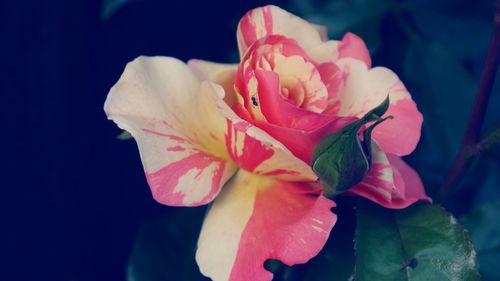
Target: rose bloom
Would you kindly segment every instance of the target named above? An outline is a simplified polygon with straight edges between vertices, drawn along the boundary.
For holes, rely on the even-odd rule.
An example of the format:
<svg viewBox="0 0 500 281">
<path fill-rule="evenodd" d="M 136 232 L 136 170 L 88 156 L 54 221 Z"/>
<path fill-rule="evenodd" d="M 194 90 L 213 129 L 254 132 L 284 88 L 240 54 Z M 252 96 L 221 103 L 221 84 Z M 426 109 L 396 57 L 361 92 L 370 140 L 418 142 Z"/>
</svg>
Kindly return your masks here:
<svg viewBox="0 0 500 281">
<path fill-rule="evenodd" d="M 427 200 L 419 175 L 399 158 L 412 152 L 420 137 L 422 117 L 406 88 L 393 72 L 383 67 L 372 68 L 369 53 L 363 41 L 349 32 L 340 41 L 326 40 L 326 29 L 311 24 L 275 6 L 267 6 L 249 11 L 238 23 L 237 37 L 241 60 L 236 66 L 193 60 L 186 64 L 172 57 L 141 57 L 128 64 L 123 74 L 110 91 L 105 104 L 105 112 L 119 127 L 130 132 L 137 142 L 148 182 L 155 200 L 168 206 L 198 206 L 213 202 L 205 219 L 199 238 L 196 259 L 202 273 L 214 280 L 272 280 L 272 274 L 263 267 L 266 259 L 277 259 L 288 265 L 307 262 L 322 249 L 337 218 L 331 209 L 336 203 L 321 195 L 321 188 L 311 167 L 311 157 L 316 143 L 323 137 L 358 119 L 390 95 L 390 105 L 385 115 L 395 116 L 373 129 L 372 165 L 364 179 L 346 193 L 367 198 L 389 208 L 403 208 L 421 199 Z"/>
</svg>

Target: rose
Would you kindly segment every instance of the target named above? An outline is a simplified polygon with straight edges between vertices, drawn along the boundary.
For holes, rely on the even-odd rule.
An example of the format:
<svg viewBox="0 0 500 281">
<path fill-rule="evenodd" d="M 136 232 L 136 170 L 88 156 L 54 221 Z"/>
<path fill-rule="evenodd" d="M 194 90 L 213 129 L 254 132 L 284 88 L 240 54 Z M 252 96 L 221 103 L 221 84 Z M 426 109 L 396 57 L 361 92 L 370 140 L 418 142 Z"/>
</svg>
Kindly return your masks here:
<svg viewBox="0 0 500 281">
<path fill-rule="evenodd" d="M 323 41 L 316 27 L 276 7 L 268 6 L 250 11 L 240 22 L 238 30 L 239 47 L 243 59 L 239 65 L 224 65 L 194 60 L 187 65 L 175 59 L 163 57 L 139 58 L 129 64 L 108 95 L 105 105 L 106 114 L 122 128 L 130 132 L 137 142 L 148 181 L 155 199 L 162 204 L 177 206 L 196 206 L 209 203 L 217 196 L 205 219 L 198 243 L 196 259 L 203 274 L 215 280 L 270 280 L 273 275 L 262 267 L 265 259 L 276 258 L 289 265 L 306 262 L 321 250 L 337 217 L 329 210 L 336 204 L 321 195 L 308 161 L 309 152 L 320 137 L 333 132 L 363 112 L 389 93 L 392 102 L 388 113 L 396 117 L 390 125 L 377 127 L 373 135 L 374 140 L 372 168 L 361 184 L 351 190 L 388 207 L 400 208 L 426 197 L 418 175 L 397 156 L 410 152 L 418 140 L 421 118 L 406 90 L 391 71 L 379 68 L 369 69 L 369 55 L 361 40 L 353 35 L 346 35 L 342 41 Z M 401 144 L 402 138 L 391 132 L 390 128 L 396 128 L 408 138 Z"/>
<path fill-rule="evenodd" d="M 297 157 L 310 164 L 313 150 L 320 139 L 362 116 L 389 96 L 390 105 L 384 117 L 391 116 L 395 117 L 379 125 L 373 132 L 373 165 L 364 181 L 349 191 L 366 197 L 388 207 L 405 207 L 418 199 L 415 195 L 411 203 L 405 193 L 403 181 L 398 179 L 402 186 L 396 187 L 383 178 L 400 177 L 401 172 L 394 166 L 404 162 L 398 157 L 412 153 L 420 137 L 422 117 L 410 95 L 395 73 L 384 67 L 371 68 L 371 61 L 368 49 L 360 37 L 348 32 L 340 41 L 326 40 L 326 29 L 311 24 L 275 6 L 267 6 L 249 11 L 241 20 L 238 26 L 237 36 L 241 59 L 240 65 L 219 65 L 196 60 L 190 61 L 190 65 L 197 70 L 202 78 L 211 80 L 225 86 L 226 90 L 236 97 L 227 102 L 240 117 L 266 132 L 284 145 Z M 422 185 L 417 177 L 417 182 L 408 184 Z"/>
</svg>

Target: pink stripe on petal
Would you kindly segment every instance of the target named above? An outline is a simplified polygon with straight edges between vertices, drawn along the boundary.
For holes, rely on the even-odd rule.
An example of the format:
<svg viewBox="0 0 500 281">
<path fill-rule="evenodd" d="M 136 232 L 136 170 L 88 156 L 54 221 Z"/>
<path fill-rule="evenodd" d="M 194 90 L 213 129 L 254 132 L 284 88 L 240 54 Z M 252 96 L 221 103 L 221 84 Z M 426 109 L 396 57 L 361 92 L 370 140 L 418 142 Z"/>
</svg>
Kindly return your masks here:
<svg viewBox="0 0 500 281">
<path fill-rule="evenodd" d="M 240 51 L 242 52 L 252 45 L 253 43 L 262 38 L 273 34 L 273 23 L 272 6 L 267 6 L 255 9 L 250 11 L 241 19 L 239 24 L 237 34 L 239 35 L 241 32 L 242 41 L 240 44 Z"/>
<path fill-rule="evenodd" d="M 338 66 L 334 63 L 324 63 L 320 64 L 317 68 L 321 76 L 321 78 L 327 89 L 328 93 L 327 107 L 323 113 L 326 114 L 335 114 L 339 111 L 340 107 L 340 102 L 337 97 L 338 96 L 338 92 L 344 80 L 342 76 L 342 72 Z"/>
<path fill-rule="evenodd" d="M 292 171 L 283 169 L 277 169 L 267 172 L 263 173 L 263 175 L 268 176 L 276 176 L 287 175 L 296 176 L 300 174 L 300 173 L 296 171 Z"/>
<path fill-rule="evenodd" d="M 245 50 L 249 46 L 254 42 L 258 40 L 258 38 L 256 32 L 256 25 L 254 21 L 253 20 L 254 11 L 250 11 L 240 20 L 239 27 L 239 28 L 243 36 L 242 36 L 245 48 Z"/>
<path fill-rule="evenodd" d="M 266 34 L 273 34 L 273 22 L 272 7 L 270 6 L 266 6 L 262 8 L 265 25 Z"/>
<path fill-rule="evenodd" d="M 171 134 L 164 133 L 154 130 L 146 128 L 142 128 L 142 131 L 148 134 L 151 134 L 156 136 L 165 137 L 176 142 L 181 143 L 186 143 L 190 142 L 188 139 Z"/>
<path fill-rule="evenodd" d="M 242 168 L 249 171 L 255 171 L 259 165 L 273 156 L 274 152 L 272 148 L 267 147 L 261 142 L 253 138 L 249 137 L 245 134 L 250 124 L 241 121 L 234 124 L 232 120 L 228 119 L 227 120 L 228 131 L 226 137 L 226 144 L 228 152 L 234 161 Z"/>
<path fill-rule="evenodd" d="M 223 175 L 226 167 L 226 162 L 201 152 L 196 152 L 184 158 L 169 164 L 158 171 L 150 173 L 146 172 L 146 176 L 154 197 L 159 202 L 166 205 L 175 206 L 194 206 L 203 205 L 209 203 L 218 193 L 222 184 Z"/>
<path fill-rule="evenodd" d="M 175 147 L 171 147 L 167 148 L 167 151 L 178 152 L 183 151 L 187 150 L 186 149 L 180 146 L 173 146 Z"/>
</svg>

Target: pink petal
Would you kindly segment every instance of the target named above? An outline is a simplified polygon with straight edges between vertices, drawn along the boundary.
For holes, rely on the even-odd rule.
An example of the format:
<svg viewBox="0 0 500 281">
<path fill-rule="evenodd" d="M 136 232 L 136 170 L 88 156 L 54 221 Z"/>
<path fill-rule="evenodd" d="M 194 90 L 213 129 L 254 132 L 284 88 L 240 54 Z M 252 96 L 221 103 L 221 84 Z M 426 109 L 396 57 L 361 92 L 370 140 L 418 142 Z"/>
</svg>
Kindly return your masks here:
<svg viewBox="0 0 500 281">
<path fill-rule="evenodd" d="M 363 40 L 358 36 L 352 33 L 348 32 L 343 37 L 341 41 L 333 40 L 327 41 L 312 47 L 306 50 L 310 57 L 319 63 L 335 62 L 342 58 L 350 58 L 362 61 L 366 64 L 368 68 L 371 68 L 371 59 L 369 51 Z"/>
<path fill-rule="evenodd" d="M 260 98 L 265 103 L 267 98 L 273 94 L 280 93 L 281 86 L 275 83 L 270 86 L 275 86 L 270 93 L 261 91 L 258 87 L 266 86 L 266 81 L 260 81 L 256 73 L 257 70 L 268 71 L 279 69 L 284 72 L 293 72 L 288 74 L 299 75 L 301 79 L 292 79 L 290 80 L 301 81 L 301 85 L 307 90 L 303 98 L 304 106 L 310 110 L 321 111 L 326 107 L 327 95 L 327 90 L 322 84 L 320 75 L 314 67 L 314 63 L 297 43 L 295 40 L 278 35 L 273 35 L 258 40 L 254 43 L 246 54 L 239 66 L 235 76 L 234 84 L 238 93 L 237 98 L 239 104 L 235 106 L 238 110 L 238 114 L 248 115 L 252 120 L 267 120 L 267 118 L 256 104 L 260 104 Z M 300 67 L 291 69 L 286 65 L 288 61 L 288 65 L 293 62 L 299 62 Z M 286 81 L 286 76 L 282 77 L 282 82 Z"/>
<path fill-rule="evenodd" d="M 264 37 L 271 35 L 282 35 L 296 40 L 302 48 L 308 48 L 322 43 L 320 32 L 312 25 L 306 21 L 276 6 L 269 5 L 267 6 L 254 9 L 243 16 L 239 23 L 237 33 L 238 45 L 240 52 L 240 56 L 242 59 L 248 48 L 256 41 Z"/>
<path fill-rule="evenodd" d="M 217 281 L 229 280 L 234 281 L 264 281 L 272 279 L 272 274 L 264 269 L 264 262 L 268 259 L 277 259 L 288 265 L 304 263 L 318 254 L 324 245 L 336 220 L 336 215 L 332 213 L 330 209 L 335 206 L 334 202 L 322 196 L 317 196 L 317 191 L 306 184 L 294 182 L 285 182 L 240 171 L 223 191 L 210 210 L 206 218 L 200 234 L 196 259 L 203 274 Z"/>
<path fill-rule="evenodd" d="M 323 114 L 336 115 L 340 108 L 340 102 L 338 98 L 338 92 L 343 83 L 342 72 L 338 66 L 334 63 L 330 62 L 319 64 L 317 68 L 321 76 L 321 78 L 327 89 L 328 93 L 327 106 Z"/>
<path fill-rule="evenodd" d="M 390 106 L 385 116 L 393 115 L 394 119 L 386 121 L 373 130 L 373 137 L 380 146 L 385 152 L 403 156 L 412 152 L 415 148 L 420 138 L 421 130 L 423 119 L 422 115 L 418 110 L 415 103 L 406 89 L 395 73 L 386 68 L 380 67 L 368 69 L 365 63 L 358 60 L 344 58 L 338 61 L 337 64 L 343 72 L 342 76 L 344 81 L 339 90 L 336 100 L 340 102 L 340 108 L 337 115 L 344 116 L 355 116 L 360 117 L 370 110 L 378 106 L 389 94 L 390 100 Z"/>
<path fill-rule="evenodd" d="M 371 59 L 369 51 L 366 45 L 362 39 L 358 36 L 352 33 L 348 32 L 344 36 L 340 42 L 339 41 L 338 47 L 339 59 L 344 58 L 350 58 L 359 60 L 364 62 L 368 68 L 371 68 Z"/>
<path fill-rule="evenodd" d="M 113 87 L 108 95 L 104 108 L 108 118 L 114 121 L 121 128 L 130 132 L 137 142 L 148 182 L 156 200 L 163 204 L 176 206 L 183 205 L 194 206 L 208 203 L 217 195 L 224 184 L 235 171 L 236 167 L 229 157 L 224 146 L 225 120 L 217 111 L 216 101 L 222 98 L 208 82 L 201 84 L 198 79 L 185 64 L 173 58 L 161 57 L 141 57 L 128 64 L 120 79 Z M 192 115 L 193 111 L 200 115 Z"/>
<path fill-rule="evenodd" d="M 385 207 L 398 209 L 406 207 L 419 200 L 431 201 L 426 195 L 423 185 L 417 173 L 398 157 L 390 154 L 386 154 L 374 143 L 372 143 L 372 165 L 368 173 L 360 184 L 353 187 L 350 192 L 371 200 Z"/>
<path fill-rule="evenodd" d="M 224 102 L 219 102 L 219 108 L 220 112 L 226 119 L 227 128 L 225 141 L 227 150 L 232 158 L 241 168 L 256 174 L 271 176 L 286 180 L 305 181 L 314 181 L 316 176 L 309 165 L 293 155 L 289 149 L 264 131 L 237 116 Z"/>
<path fill-rule="evenodd" d="M 255 75 L 258 82 L 258 92 L 260 104 L 262 112 L 268 121 L 279 126 L 308 131 L 318 128 L 332 121 L 333 116 L 327 116 L 307 110 L 299 108 L 285 101 L 279 94 L 280 88 L 280 77 L 273 71 L 255 70 Z"/>
<path fill-rule="evenodd" d="M 414 101 L 409 96 L 408 98 L 399 100 L 392 102 L 385 116 L 393 115 L 395 118 L 382 123 L 373 131 L 372 136 L 385 152 L 394 154 L 400 156 L 408 155 L 414 150 L 420 138 L 423 119 L 422 115 L 418 110 Z"/>
<path fill-rule="evenodd" d="M 398 182 L 404 182 L 405 188 L 405 199 L 398 202 L 394 202 L 394 208 L 404 208 L 412 203 L 412 201 L 422 200 L 432 204 L 432 199 L 426 195 L 424 186 L 417 172 L 399 157 L 391 154 L 386 154 L 393 169 L 396 185 L 403 184 Z"/>
<path fill-rule="evenodd" d="M 312 131 L 306 131 L 277 126 L 269 123 L 257 122 L 254 124 L 282 143 L 297 157 L 306 163 L 310 163 L 312 166 L 312 155 L 317 143 L 324 137 L 331 133 L 336 132 L 343 127 L 358 119 L 348 117 L 346 118 L 339 118 L 331 119 L 329 123 L 327 123 L 323 126 Z"/>
</svg>

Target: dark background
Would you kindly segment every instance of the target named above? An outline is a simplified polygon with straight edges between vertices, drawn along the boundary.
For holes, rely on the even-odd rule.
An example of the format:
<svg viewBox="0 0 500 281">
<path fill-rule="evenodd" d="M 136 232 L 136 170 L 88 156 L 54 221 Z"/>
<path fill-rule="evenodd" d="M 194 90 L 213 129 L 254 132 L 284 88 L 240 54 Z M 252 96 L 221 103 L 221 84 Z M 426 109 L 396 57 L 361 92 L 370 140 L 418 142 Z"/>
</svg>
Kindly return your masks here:
<svg viewBox="0 0 500 281">
<path fill-rule="evenodd" d="M 106 2 L 84 0 L 62 1 L 2 1 L 0 5 L 1 55 L 1 97 L 2 181 L 0 185 L 7 194 L 2 196 L 2 236 L 0 252 L 3 257 L 1 280 L 125 280 L 126 266 L 138 229 L 143 222 L 166 213 L 182 214 L 179 210 L 159 205 L 152 198 L 144 177 L 135 142 L 116 140 L 120 131 L 111 121 L 107 121 L 102 108 L 109 88 L 117 81 L 126 63 L 141 55 L 161 55 L 177 57 L 185 61 L 194 58 L 223 62 L 237 62 L 236 28 L 239 18 L 249 9 L 269 3 L 277 4 L 316 23 L 330 26 L 330 38 L 338 39 L 347 30 L 357 33 L 367 40 L 375 65 L 388 66 L 401 76 L 425 116 L 424 134 L 416 153 L 407 159 L 421 174 L 430 194 L 438 186 L 460 143 L 484 60 L 491 30 L 493 1 L 424 1 L 378 1 L 374 0 L 340 1 L 171 1 L 135 0 L 120 6 L 114 13 L 106 9 Z M 461 185 L 445 205 L 458 216 L 481 202 L 500 197 L 499 151 L 492 151 L 480 157 Z M 500 98 L 497 84 L 493 94 L 485 125 L 488 129 L 500 120 Z"/>
</svg>

